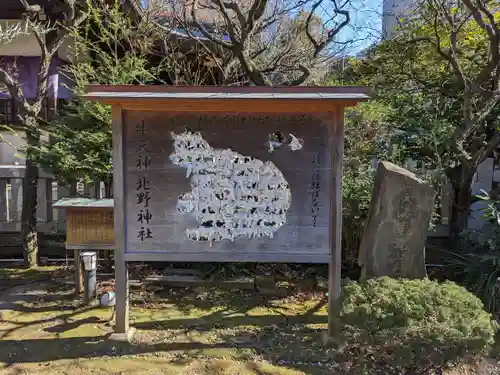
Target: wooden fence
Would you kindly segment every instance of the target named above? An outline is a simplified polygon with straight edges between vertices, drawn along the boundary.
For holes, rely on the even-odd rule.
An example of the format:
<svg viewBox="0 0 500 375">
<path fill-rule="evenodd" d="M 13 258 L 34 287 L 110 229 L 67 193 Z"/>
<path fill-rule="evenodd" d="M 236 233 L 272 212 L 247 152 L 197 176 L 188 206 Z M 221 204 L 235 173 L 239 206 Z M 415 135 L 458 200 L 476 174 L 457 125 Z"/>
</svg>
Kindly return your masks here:
<svg viewBox="0 0 500 375">
<path fill-rule="evenodd" d="M 59 186 L 50 174 L 40 171 L 38 184 L 37 207 L 37 219 L 38 223 L 37 228 L 40 233 L 47 234 L 55 234 L 64 235 L 65 231 L 65 210 L 53 209 L 53 203 L 62 198 L 77 195 L 93 198 L 100 198 L 104 196 L 104 187 L 102 184 L 92 185 L 83 184 L 79 183 L 74 186 Z M 25 168 L 24 165 L 0 165 L 0 232 L 19 232 L 21 228 L 22 198 L 22 189 L 24 172 Z"/>
</svg>

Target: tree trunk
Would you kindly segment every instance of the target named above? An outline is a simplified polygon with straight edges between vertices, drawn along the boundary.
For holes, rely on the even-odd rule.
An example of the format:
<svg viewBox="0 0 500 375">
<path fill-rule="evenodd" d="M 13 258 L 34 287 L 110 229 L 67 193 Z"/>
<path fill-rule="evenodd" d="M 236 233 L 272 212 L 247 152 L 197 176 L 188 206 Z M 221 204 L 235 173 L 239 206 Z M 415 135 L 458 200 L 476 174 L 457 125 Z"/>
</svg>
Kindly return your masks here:
<svg viewBox="0 0 500 375">
<path fill-rule="evenodd" d="M 456 244 L 458 242 L 460 234 L 466 229 L 470 212 L 470 207 L 472 203 L 472 186 L 475 170 L 466 165 L 461 164 L 449 171 L 448 176 L 453 187 L 454 194 L 454 198 L 452 212 L 452 216 L 450 224 L 450 233 L 452 244 Z"/>
<path fill-rule="evenodd" d="M 113 189 L 112 180 L 108 180 L 110 181 L 104 181 L 105 193 L 105 194 L 104 198 L 113 198 Z"/>
<path fill-rule="evenodd" d="M 32 268 L 38 266 L 38 236 L 36 228 L 37 221 L 36 217 L 37 201 L 38 173 L 38 168 L 30 158 L 31 148 L 39 144 L 40 137 L 37 132 L 27 131 L 26 134 L 27 141 L 26 166 L 23 182 L 23 202 L 21 220 L 21 238 L 23 246 L 24 263 L 26 268 Z"/>
<path fill-rule="evenodd" d="M 77 195 L 77 180 L 75 179 L 69 179 L 67 182 L 68 187 L 69 191 L 69 196 L 72 197 L 76 197 Z"/>
</svg>

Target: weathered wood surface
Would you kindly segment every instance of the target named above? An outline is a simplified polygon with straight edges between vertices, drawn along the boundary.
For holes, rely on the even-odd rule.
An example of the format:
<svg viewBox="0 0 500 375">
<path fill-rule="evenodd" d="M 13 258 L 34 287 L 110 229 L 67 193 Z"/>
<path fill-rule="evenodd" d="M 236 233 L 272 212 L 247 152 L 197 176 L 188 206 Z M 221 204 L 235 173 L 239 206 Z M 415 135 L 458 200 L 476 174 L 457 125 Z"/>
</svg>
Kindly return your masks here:
<svg viewBox="0 0 500 375">
<path fill-rule="evenodd" d="M 332 125 L 333 118 L 332 114 L 314 115 L 290 115 L 256 114 L 243 116 L 236 114 L 200 115 L 186 114 L 174 116 L 156 112 L 126 111 L 124 128 L 125 178 L 126 260 L 143 260 L 228 261 L 295 262 L 298 258 L 303 261 L 327 263 L 329 255 L 329 202 L 331 174 L 331 160 L 328 142 L 328 126 Z M 192 215 L 178 212 L 176 208 L 179 196 L 190 191 L 190 180 L 186 176 L 186 169 L 173 164 L 168 157 L 174 151 L 171 131 L 177 134 L 185 132 L 185 126 L 194 132 L 200 132 L 204 139 L 215 149 L 230 149 L 238 153 L 265 161 L 272 161 L 282 173 L 291 190 L 291 205 L 286 214 L 286 223 L 276 231 L 273 238 L 238 238 L 233 241 L 227 240 L 215 241 L 211 244 L 207 241 L 197 241 L 187 238 L 185 230 L 200 226 Z M 303 149 L 296 151 L 284 146 L 269 154 L 268 135 L 277 130 L 304 139 Z M 145 178 L 150 184 L 148 208 L 138 202 L 138 187 Z M 138 223 L 138 217 L 141 209 L 152 214 L 148 225 Z M 151 238 L 140 239 L 141 227 L 151 230 Z M 143 162 L 147 156 L 151 163 L 138 169 L 137 162 L 140 157 Z M 137 130 L 142 129 L 144 123 L 144 135 Z"/>
<path fill-rule="evenodd" d="M 114 106 L 112 109 L 112 129 L 113 161 L 114 165 L 113 172 L 114 221 L 115 235 L 115 286 L 117 303 L 115 308 L 116 318 L 115 332 L 121 334 L 129 335 L 129 279 L 128 266 L 125 257 L 126 241 L 125 206 L 125 186 L 124 173 L 125 169 L 124 160 L 124 114 L 120 107 Z"/>
<path fill-rule="evenodd" d="M 128 86 L 124 85 L 112 86 L 91 86 L 86 87 L 87 94 L 83 95 L 88 99 L 117 106 L 124 110 L 140 111 L 156 111 L 161 110 L 180 113 L 194 112 L 198 113 L 209 112 L 226 113 L 230 100 L 238 107 L 237 112 L 253 114 L 257 111 L 279 114 L 288 113 L 324 113 L 329 112 L 336 107 L 340 108 L 355 105 L 361 101 L 369 100 L 369 89 L 362 87 L 307 87 L 303 86 L 291 87 L 233 87 L 195 86 L 191 87 L 183 86 Z"/>
<path fill-rule="evenodd" d="M 331 223 L 330 230 L 330 241 L 329 286 L 328 311 L 332 312 L 337 310 L 339 299 L 341 295 L 341 275 L 342 253 L 342 183 L 344 152 L 344 110 L 335 112 L 333 125 L 329 129 L 329 136 L 328 140 L 331 151 L 331 162 L 333 171 L 331 181 L 331 193 L 329 199 Z M 329 337 L 334 337 L 338 334 L 334 319 L 329 319 L 328 324 L 328 333 Z"/>
<path fill-rule="evenodd" d="M 77 247 L 81 248 L 81 245 L 94 245 L 98 247 L 102 245 L 110 246 L 114 246 L 114 239 L 113 208 L 70 208 L 67 210 L 66 223 L 66 248 Z"/>
</svg>

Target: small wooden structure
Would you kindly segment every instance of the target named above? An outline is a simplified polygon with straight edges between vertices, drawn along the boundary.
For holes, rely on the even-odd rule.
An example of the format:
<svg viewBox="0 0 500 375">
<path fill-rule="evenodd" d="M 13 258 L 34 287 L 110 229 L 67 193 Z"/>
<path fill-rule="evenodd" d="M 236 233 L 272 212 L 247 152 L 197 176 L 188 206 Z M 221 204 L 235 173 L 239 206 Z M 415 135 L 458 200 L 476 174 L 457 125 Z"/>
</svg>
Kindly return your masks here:
<svg viewBox="0 0 500 375">
<path fill-rule="evenodd" d="M 344 128 L 344 109 L 368 98 L 366 88 L 340 87 L 208 87 L 116 86 L 89 86 L 85 98 L 112 105 L 115 223 L 116 333 L 128 335 L 129 329 L 128 276 L 127 263 L 134 261 L 243 262 L 264 262 L 329 263 L 329 310 L 332 314 L 341 289 L 341 190 Z M 334 333 L 333 319 L 329 320 L 329 335 Z"/>
<path fill-rule="evenodd" d="M 80 251 L 93 250 L 113 250 L 115 246 L 113 207 L 113 199 L 93 199 L 81 198 L 64 198 L 58 201 L 54 204 L 54 208 L 66 209 L 66 240 L 65 244 L 66 250 L 74 250 L 75 282 L 75 287 L 78 293 L 82 288 Z"/>
</svg>

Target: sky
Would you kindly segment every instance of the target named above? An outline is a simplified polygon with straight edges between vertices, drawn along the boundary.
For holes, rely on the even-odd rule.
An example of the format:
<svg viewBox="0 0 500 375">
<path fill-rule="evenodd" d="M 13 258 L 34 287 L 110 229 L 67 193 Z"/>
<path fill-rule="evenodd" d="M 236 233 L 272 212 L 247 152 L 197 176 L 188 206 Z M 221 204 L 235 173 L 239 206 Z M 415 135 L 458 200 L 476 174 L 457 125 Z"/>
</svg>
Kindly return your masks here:
<svg viewBox="0 0 500 375">
<path fill-rule="evenodd" d="M 343 54 L 350 55 L 355 55 L 362 51 L 380 39 L 382 24 L 382 0 L 354 0 L 345 8 L 350 11 L 351 23 L 342 30 L 339 35 L 338 40 L 343 43 L 349 43 Z M 328 14 L 327 9 L 324 13 Z M 325 17 L 327 20 L 329 17 Z"/>
</svg>

